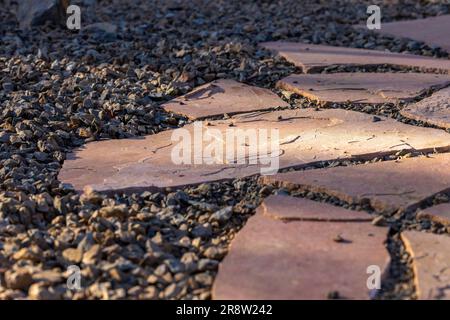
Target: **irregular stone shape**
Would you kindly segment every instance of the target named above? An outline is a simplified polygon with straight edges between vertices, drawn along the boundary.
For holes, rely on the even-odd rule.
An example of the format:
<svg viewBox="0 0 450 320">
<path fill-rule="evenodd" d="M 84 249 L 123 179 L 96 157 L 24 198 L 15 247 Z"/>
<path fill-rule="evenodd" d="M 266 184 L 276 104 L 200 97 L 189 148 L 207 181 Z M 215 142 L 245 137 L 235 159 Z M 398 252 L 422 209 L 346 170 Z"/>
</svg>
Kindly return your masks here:
<svg viewBox="0 0 450 320">
<path fill-rule="evenodd" d="M 335 73 L 331 74 L 293 74 L 281 80 L 277 83 L 277 87 L 286 90 L 294 92 L 325 104 L 350 102 L 355 103 L 395 103 L 399 101 L 409 101 L 417 97 L 430 88 L 440 88 L 450 84 L 450 76 L 446 75 L 411 73 Z"/>
<path fill-rule="evenodd" d="M 448 129 L 450 129 L 450 87 L 443 89 L 438 91 L 429 97 L 424 99 L 417 103 L 411 105 L 401 110 L 401 114 L 406 117 L 416 120 L 425 122 L 429 124 Z"/>
<path fill-rule="evenodd" d="M 346 209 L 339 207 L 327 206 L 322 203 L 312 201 L 307 199 L 276 195 L 271 195 L 264 200 L 265 201 L 261 204 L 262 214 L 270 218 L 288 221 L 292 220 L 311 221 L 326 221 L 330 222 L 343 221 L 351 221 L 355 222 L 362 221 L 372 221 L 372 217 L 367 214 L 365 215 L 360 212 Z"/>
<path fill-rule="evenodd" d="M 441 16 L 405 21 L 382 23 L 380 30 L 375 30 L 376 32 L 393 36 L 414 39 L 425 43 L 431 46 L 438 46 L 447 51 L 450 52 L 450 35 L 448 31 L 450 30 L 450 15 L 441 15 Z"/>
<path fill-rule="evenodd" d="M 138 192 L 155 188 L 176 187 L 248 176 L 261 173 L 273 175 L 278 167 L 306 166 L 326 160 L 355 158 L 365 159 L 412 149 L 426 151 L 450 149 L 450 135 L 441 130 L 417 127 L 403 124 L 391 119 L 379 117 L 380 121 L 373 121 L 373 116 L 358 112 L 335 109 L 316 111 L 312 109 L 300 109 L 239 115 L 226 120 L 208 121 L 209 125 L 199 126 L 202 122 L 197 122 L 176 130 L 163 132 L 141 138 L 92 142 L 68 154 L 59 176 L 60 181 L 71 184 L 78 191 L 89 185 L 98 191 L 116 191 Z M 201 153 L 196 152 L 202 145 L 205 152 L 207 146 L 214 142 L 220 146 L 225 156 L 225 144 L 232 140 L 226 136 L 227 130 L 243 139 L 249 133 L 262 134 L 255 129 L 268 129 L 268 143 L 239 143 L 239 149 L 245 149 L 241 156 L 228 159 L 213 155 L 201 158 Z M 180 143 L 178 137 L 171 134 L 192 137 L 185 149 L 193 151 L 189 163 L 194 163 L 193 155 L 199 156 L 197 164 L 175 164 L 172 160 L 171 154 L 176 153 Z M 193 142 L 202 135 L 212 140 L 200 142 L 196 146 Z M 278 129 L 279 137 L 272 135 L 271 129 Z M 234 141 L 232 150 L 236 151 L 238 142 Z M 259 147 L 259 151 L 252 151 L 254 146 Z M 207 164 L 206 160 L 211 160 L 213 164 Z M 269 146 L 273 141 L 274 149 Z M 243 162 L 237 165 L 237 159 Z M 233 131 L 241 128 L 241 132 Z"/>
<path fill-rule="evenodd" d="M 369 290 L 367 286 L 368 277 L 367 268 L 372 265 L 377 265 L 383 272 L 389 261 L 389 255 L 384 245 L 387 233 L 386 228 L 375 227 L 366 222 L 351 222 L 297 221 L 285 222 L 263 215 L 261 207 L 247 223 L 232 242 L 230 251 L 219 266 L 219 271 L 213 287 L 213 299 L 221 300 L 242 299 L 256 300 L 297 299 L 327 299 L 332 292 L 338 292 L 340 298 L 355 299 L 368 299 L 374 292 Z M 319 211 L 327 212 L 338 219 L 346 219 L 357 214 L 364 218 L 367 214 L 352 212 L 344 213 L 345 209 L 321 203 L 310 204 L 311 200 L 294 198 L 291 203 L 297 202 L 297 205 L 286 206 L 286 216 L 301 216 L 312 217 L 318 220 L 324 217 Z M 270 213 L 270 208 L 279 204 L 273 202 L 277 198 L 265 199 L 265 207 L 269 209 L 269 216 L 276 216 L 278 212 Z M 336 241 L 337 237 L 343 240 Z"/>
<path fill-rule="evenodd" d="M 450 154 L 440 154 L 427 157 L 420 157 L 403 159 L 399 161 L 387 161 L 367 164 L 282 173 L 276 175 L 260 177 L 262 183 L 272 183 L 289 188 L 297 188 L 330 195 L 350 203 L 358 203 L 369 202 L 374 209 L 384 212 L 393 212 L 399 209 L 406 210 L 415 209 L 426 199 L 440 192 L 450 192 Z"/>
<path fill-rule="evenodd" d="M 31 27 L 36 26 L 43 25 L 45 22 L 49 21 L 60 24 L 61 23 L 65 23 L 66 19 L 66 10 L 69 4 L 69 0 L 18 0 L 17 19 L 22 29 L 27 29 Z"/>
<path fill-rule="evenodd" d="M 186 116 L 190 119 L 199 119 L 226 114 L 230 115 L 245 112 L 266 110 L 281 107 L 289 107 L 289 104 L 285 102 L 270 90 L 251 86 L 228 79 L 221 79 L 201 86 L 187 94 L 170 101 L 162 106 L 167 111 L 181 114 Z"/>
<path fill-rule="evenodd" d="M 420 219 L 424 219 L 431 220 L 437 223 L 439 223 L 445 226 L 450 226 L 450 203 L 445 203 L 427 208 L 418 213 L 417 218 Z"/>
<path fill-rule="evenodd" d="M 401 234 L 406 249 L 411 255 L 413 259 L 413 266 L 415 277 L 416 288 L 419 299 L 423 300 L 438 299 L 450 300 L 450 252 L 448 248 L 450 247 L 450 236 L 414 231 L 406 231 Z"/>
<path fill-rule="evenodd" d="M 394 53 L 372 50 L 340 47 L 321 45 L 314 45 L 301 43 L 283 42 L 268 42 L 260 44 L 262 47 L 276 52 L 290 62 L 301 68 L 304 73 L 317 73 L 327 67 L 343 65 L 344 66 L 366 66 L 368 67 L 382 65 L 388 65 L 396 67 L 410 67 L 417 68 L 422 71 L 434 71 L 438 70 L 448 73 L 450 72 L 450 61 L 443 59 L 437 59 L 414 55 Z M 383 22 L 383 29 L 385 25 Z"/>
</svg>

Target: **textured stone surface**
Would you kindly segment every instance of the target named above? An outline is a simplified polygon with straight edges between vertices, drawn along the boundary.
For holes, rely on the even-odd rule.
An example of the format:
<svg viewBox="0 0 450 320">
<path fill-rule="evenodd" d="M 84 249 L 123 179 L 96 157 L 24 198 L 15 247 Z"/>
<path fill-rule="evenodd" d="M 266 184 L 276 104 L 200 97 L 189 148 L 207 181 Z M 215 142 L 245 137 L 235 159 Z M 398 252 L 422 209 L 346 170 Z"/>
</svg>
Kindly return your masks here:
<svg viewBox="0 0 450 320">
<path fill-rule="evenodd" d="M 341 103 L 349 101 L 356 103 L 384 103 L 389 102 L 394 103 L 398 101 L 408 101 L 418 96 L 431 87 L 440 88 L 450 84 L 450 76 L 446 75 L 411 73 L 334 73 L 332 74 L 293 74 L 279 81 L 276 86 L 285 90 L 291 91 L 326 104 L 329 103 Z"/>
<path fill-rule="evenodd" d="M 363 214 L 360 212 L 332 206 L 326 206 L 322 203 L 313 201 L 306 199 L 287 196 L 271 195 L 261 204 L 261 208 L 263 215 L 276 219 L 284 220 L 325 221 L 371 221 L 372 217 L 367 214 Z"/>
<path fill-rule="evenodd" d="M 406 117 L 416 120 L 422 121 L 427 123 L 433 125 L 449 129 L 450 127 L 450 87 L 438 91 L 429 97 L 424 99 L 401 110 L 401 114 Z"/>
<path fill-rule="evenodd" d="M 413 259 L 413 267 L 415 275 L 416 288 L 419 299 L 423 300 L 438 299 L 450 300 L 450 237 L 447 235 L 439 235 L 415 231 L 407 231 L 402 233 L 402 238 L 405 244 L 406 248 L 410 253 Z"/>
<path fill-rule="evenodd" d="M 278 157 L 280 167 L 300 166 L 327 160 L 341 158 L 369 158 L 377 155 L 394 153 L 403 149 L 432 150 L 448 150 L 450 146 L 450 135 L 440 130 L 416 127 L 400 123 L 390 119 L 380 117 L 380 121 L 373 121 L 373 116 L 357 112 L 334 109 L 318 111 L 311 109 L 288 110 L 266 113 L 256 113 L 237 116 L 227 120 L 211 121 L 209 126 L 203 126 L 202 136 L 214 137 L 224 147 L 227 139 L 220 139 L 218 132 L 224 132 L 228 129 L 279 129 L 279 153 L 272 149 L 272 161 Z M 68 155 L 59 176 L 61 182 L 72 184 L 78 191 L 89 185 L 99 191 L 121 190 L 128 191 L 138 191 L 160 187 L 172 187 L 246 176 L 260 173 L 262 168 L 268 168 L 269 164 L 260 165 L 261 153 L 251 152 L 252 144 L 241 145 L 245 150 L 245 164 L 236 164 L 236 157 L 220 164 L 176 164 L 172 162 L 171 155 L 179 141 L 171 142 L 171 130 L 157 134 L 135 139 L 101 141 L 88 144 Z M 176 132 L 194 135 L 194 123 Z M 256 164 L 249 164 L 250 160 L 258 160 Z M 202 143 L 206 147 L 212 141 Z M 269 130 L 268 137 L 272 136 Z"/>
<path fill-rule="evenodd" d="M 387 232 L 385 228 L 374 227 L 369 222 L 349 222 L 297 221 L 285 222 L 268 217 L 259 207 L 257 214 L 251 218 L 232 242 L 230 251 L 220 265 L 213 289 L 213 298 L 218 300 L 229 299 L 327 299 L 330 293 L 338 291 L 340 298 L 357 299 L 368 299 L 370 294 L 367 284 L 367 266 L 376 265 L 383 271 L 389 260 L 389 256 L 384 245 Z M 287 216 L 303 216 L 323 219 L 323 212 L 341 219 L 358 214 L 365 218 L 366 213 L 346 213 L 344 209 L 321 203 L 310 204 L 311 200 L 295 199 L 290 203 L 297 201 L 297 205 L 291 205 L 284 208 Z M 266 209 L 277 205 L 275 197 L 264 200 Z M 277 215 L 278 213 L 271 213 L 269 209 L 268 215 Z M 344 240 L 336 241 L 337 236 Z"/>
<path fill-rule="evenodd" d="M 450 53 L 450 33 L 448 32 L 450 29 L 450 15 L 443 15 L 436 17 L 431 17 L 423 19 L 412 20 L 386 23 L 382 23 L 382 26 L 380 30 L 375 30 L 376 32 L 390 35 L 398 37 L 408 38 L 424 42 L 430 46 L 438 46 Z"/>
<path fill-rule="evenodd" d="M 66 20 L 66 10 L 69 4 L 69 0 L 23 0 L 19 1 L 18 0 L 17 19 L 19 22 L 21 28 L 26 29 L 35 26 L 41 25 L 49 21 L 56 23 L 64 23 Z"/>
<path fill-rule="evenodd" d="M 245 112 L 265 110 L 280 107 L 289 107 L 289 104 L 285 102 L 270 90 L 247 85 L 233 80 L 226 79 L 222 79 L 200 86 L 184 96 L 179 97 L 161 106 L 166 110 L 184 115 L 191 119 L 197 119 L 226 114 L 230 115 Z"/>
<path fill-rule="evenodd" d="M 276 52 L 287 60 L 299 67 L 306 73 L 313 73 L 318 72 L 326 67 L 339 65 L 354 66 L 365 66 L 388 65 L 404 67 L 416 67 L 423 71 L 432 70 L 444 70 L 448 73 L 450 70 L 450 61 L 443 59 L 436 59 L 413 55 L 393 53 L 381 51 L 361 49 L 309 44 L 288 42 L 268 42 L 260 44 L 263 47 Z M 383 23 L 383 29 L 386 24 Z"/>
<path fill-rule="evenodd" d="M 450 225 L 450 203 L 445 203 L 427 208 L 418 213 L 417 218 L 420 219 L 427 219 L 443 225 L 448 226 Z"/>
<path fill-rule="evenodd" d="M 450 154 L 441 154 L 428 157 L 420 157 L 404 159 L 397 161 L 388 161 L 344 167 L 338 167 L 322 169 L 282 173 L 272 176 L 266 176 L 261 178 L 262 183 L 274 183 L 291 188 L 292 187 L 325 193 L 351 203 L 369 202 L 376 210 L 390 212 L 400 209 L 414 209 L 424 200 L 433 195 L 442 191 L 450 191 Z"/>
</svg>

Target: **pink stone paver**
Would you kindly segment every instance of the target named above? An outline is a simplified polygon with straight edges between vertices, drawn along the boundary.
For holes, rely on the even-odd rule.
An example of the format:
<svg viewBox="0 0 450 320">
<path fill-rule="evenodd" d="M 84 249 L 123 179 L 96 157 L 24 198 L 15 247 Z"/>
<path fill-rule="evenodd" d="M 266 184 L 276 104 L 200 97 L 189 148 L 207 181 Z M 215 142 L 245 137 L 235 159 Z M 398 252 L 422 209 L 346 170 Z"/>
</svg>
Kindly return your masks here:
<svg viewBox="0 0 450 320">
<path fill-rule="evenodd" d="M 277 83 L 277 87 L 302 95 L 325 104 L 338 103 L 343 103 L 349 101 L 353 103 L 394 103 L 398 101 L 408 101 L 417 97 L 430 88 L 441 88 L 450 84 L 450 76 L 446 75 L 411 73 L 334 73 L 332 74 L 293 74 L 281 80 Z"/>
<path fill-rule="evenodd" d="M 450 53 L 450 15 L 441 15 L 443 16 L 431 17 L 423 19 L 383 23 L 381 25 L 381 30 L 374 30 L 379 33 L 386 34 L 397 37 L 407 38 L 423 42 L 431 46 L 438 46 Z"/>
<path fill-rule="evenodd" d="M 425 122 L 429 124 L 448 129 L 450 129 L 450 86 L 434 93 L 433 95 L 407 107 L 401 110 L 401 114 L 406 117 L 416 120 Z"/>
<path fill-rule="evenodd" d="M 443 154 L 403 159 L 399 161 L 387 161 L 367 164 L 301 171 L 282 173 L 276 175 L 260 177 L 262 183 L 274 183 L 281 186 L 328 194 L 350 203 L 356 203 L 369 202 L 375 210 L 386 212 L 392 212 L 399 209 L 404 210 L 416 208 L 426 199 L 440 192 L 450 192 L 450 153 Z"/>
<path fill-rule="evenodd" d="M 230 79 L 221 79 L 201 86 L 195 89 L 191 92 L 168 102 L 162 105 L 164 109 L 170 112 L 178 113 L 186 116 L 190 119 L 199 119 L 226 114 L 230 115 L 238 113 L 271 109 L 281 107 L 289 107 L 289 104 L 285 102 L 270 90 L 247 85 Z"/>
<path fill-rule="evenodd" d="M 429 233 L 414 231 L 406 231 L 401 234 L 403 242 L 405 243 L 406 250 L 410 253 L 413 259 L 413 267 L 415 275 L 415 281 L 417 293 L 420 300 L 432 300 L 439 299 L 450 300 L 450 237 L 447 235 L 438 235 Z"/>
<path fill-rule="evenodd" d="M 437 223 L 439 223 L 446 226 L 450 226 L 450 203 L 445 203 L 427 208 L 418 213 L 417 218 L 420 219 L 424 219 L 431 220 Z"/>
<path fill-rule="evenodd" d="M 263 173 L 267 174 L 270 166 L 275 169 L 296 166 L 306 166 L 326 160 L 355 158 L 364 159 L 411 149 L 426 151 L 439 150 L 444 151 L 450 149 L 450 135 L 441 130 L 406 125 L 384 117 L 379 117 L 381 121 L 373 121 L 373 116 L 362 113 L 337 109 L 316 111 L 312 109 L 298 109 L 273 112 L 264 112 L 235 116 L 227 120 L 211 121 L 209 126 L 200 127 L 195 136 L 199 138 L 199 131 L 203 136 L 211 138 L 225 151 L 226 135 L 219 136 L 228 129 L 267 129 L 269 140 L 259 146 L 260 152 L 251 151 L 254 144 L 242 144 L 238 147 L 244 150 L 246 156 L 239 158 L 244 164 L 236 164 L 236 157 L 226 162 L 217 156 L 206 156 L 199 164 L 176 164 L 172 161 L 171 152 L 176 153 L 181 140 L 177 136 L 172 143 L 171 137 L 174 133 L 191 137 L 191 144 L 187 143 L 186 149 L 192 150 L 191 163 L 196 152 L 193 147 L 195 123 L 173 131 L 167 131 L 141 138 L 92 142 L 68 154 L 58 177 L 61 182 L 71 184 L 78 192 L 89 186 L 98 191 L 109 192 L 135 192 L 167 187 L 177 187 L 227 179 L 238 178 L 261 173 L 261 169 L 266 169 Z M 271 133 L 271 129 L 278 129 L 279 135 L 278 141 Z M 270 137 L 274 137 L 274 146 L 279 146 L 279 150 L 270 147 Z M 203 141 L 204 152 L 211 141 Z M 210 164 L 204 162 L 215 158 L 216 163 Z M 269 157 L 263 158 L 266 151 Z M 245 136 L 242 131 L 238 136 Z M 261 158 L 267 162 L 262 163 Z M 230 131 L 235 134 L 239 132 Z"/>
<path fill-rule="evenodd" d="M 278 219 L 288 221 L 294 220 L 311 221 L 326 221 L 330 222 L 343 221 L 372 221 L 372 217 L 367 214 L 361 214 L 361 212 L 346 209 L 338 207 L 325 206 L 323 203 L 311 201 L 307 199 L 276 195 L 269 195 L 261 205 L 263 215 L 274 219 Z M 307 210 L 298 210 L 299 207 L 303 208 L 307 208 Z"/>
<path fill-rule="evenodd" d="M 315 73 L 319 72 L 326 67 L 342 65 L 347 66 L 368 66 L 387 65 L 405 67 L 415 67 L 420 69 L 420 71 L 430 71 L 439 70 L 448 73 L 450 72 L 450 60 L 430 58 L 416 55 L 393 53 L 382 51 L 361 49 L 309 44 L 289 42 L 268 42 L 260 44 L 262 47 L 276 52 L 290 62 L 301 68 L 304 73 Z"/>
<path fill-rule="evenodd" d="M 274 300 L 281 299 L 294 300 L 327 299 L 330 293 L 338 291 L 340 298 L 355 299 L 369 299 L 372 293 L 367 287 L 367 268 L 372 265 L 377 265 L 382 272 L 391 260 L 384 244 L 388 229 L 373 226 L 367 222 L 350 222 L 298 221 L 284 222 L 263 214 L 261 207 L 232 241 L 230 251 L 221 264 L 213 288 L 213 299 L 219 300 L 238 299 Z M 304 199 L 294 199 L 291 203 L 297 200 L 298 204 L 286 207 L 286 215 L 314 217 L 317 212 L 317 219 L 322 219 L 323 214 L 319 213 L 318 208 L 337 219 L 345 219 L 356 214 L 366 217 L 367 213 L 345 213 L 345 209 Z M 271 208 L 274 198 L 265 199 L 265 208 Z M 336 241 L 336 237 L 341 237 L 342 241 Z"/>
</svg>

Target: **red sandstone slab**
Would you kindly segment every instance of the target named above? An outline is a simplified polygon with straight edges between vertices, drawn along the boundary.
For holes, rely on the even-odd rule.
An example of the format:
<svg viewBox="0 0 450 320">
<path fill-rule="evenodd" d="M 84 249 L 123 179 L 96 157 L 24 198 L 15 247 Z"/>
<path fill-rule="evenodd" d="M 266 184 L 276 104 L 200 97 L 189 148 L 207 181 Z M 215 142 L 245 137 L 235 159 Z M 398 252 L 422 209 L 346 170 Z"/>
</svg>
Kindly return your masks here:
<svg viewBox="0 0 450 320">
<path fill-rule="evenodd" d="M 418 213 L 417 218 L 420 219 L 427 219 L 446 226 L 450 226 L 450 203 L 444 203 L 438 205 L 427 208 Z"/>
<path fill-rule="evenodd" d="M 372 217 L 370 215 L 356 211 L 348 210 L 343 208 L 324 205 L 323 203 L 313 201 L 306 199 L 287 196 L 271 195 L 265 199 L 261 206 L 263 215 L 274 219 L 278 219 L 288 221 L 294 220 L 311 221 L 326 221 L 330 222 L 343 221 L 351 221 L 355 222 L 368 221 L 372 221 Z"/>
<path fill-rule="evenodd" d="M 289 104 L 285 102 L 270 90 L 247 85 L 230 79 L 221 79 L 201 86 L 195 89 L 191 92 L 168 102 L 162 105 L 164 109 L 170 112 L 178 113 L 186 116 L 190 119 L 199 119 L 226 114 L 230 115 L 245 112 L 266 110 L 281 107 L 289 107 Z"/>
<path fill-rule="evenodd" d="M 220 300 L 242 299 L 259 300 L 316 300 L 327 299 L 332 292 L 338 292 L 340 298 L 351 299 L 369 299 L 372 293 L 367 286 L 368 275 L 367 268 L 374 265 L 379 267 L 383 280 L 383 271 L 391 259 L 384 245 L 388 229 L 373 226 L 366 222 L 350 222 L 298 221 L 284 222 L 262 214 L 261 209 L 247 223 L 232 242 L 229 253 L 221 263 L 213 288 L 213 299 Z M 289 214 L 295 216 L 309 216 L 314 212 L 318 213 L 315 219 L 322 219 L 323 214 L 316 210 L 318 205 L 322 211 L 346 219 L 349 215 L 354 216 L 353 212 L 343 213 L 343 209 L 322 203 L 311 205 L 306 204 L 307 200 L 298 200 L 297 208 L 289 207 Z M 337 236 L 345 240 L 336 242 Z M 359 213 L 363 218 L 366 213 Z"/>
<path fill-rule="evenodd" d="M 379 33 L 386 34 L 397 37 L 407 38 L 423 42 L 431 46 L 438 46 L 450 53 L 450 15 L 441 15 L 443 16 L 432 17 L 421 19 L 404 21 L 384 23 L 381 24 L 381 30 L 374 30 Z"/>
<path fill-rule="evenodd" d="M 450 87 L 443 89 L 438 91 L 429 97 L 424 99 L 417 103 L 411 105 L 405 108 L 399 112 L 404 116 L 416 120 L 425 122 L 429 124 L 448 129 L 450 129 Z"/>
<path fill-rule="evenodd" d="M 391 119 L 380 117 L 380 121 L 373 121 L 373 116 L 362 113 L 337 109 L 316 111 L 312 109 L 274 111 L 235 116 L 227 120 L 210 121 L 197 130 L 211 141 L 200 140 L 199 146 L 203 147 L 204 152 L 213 140 L 223 149 L 223 157 L 216 155 L 201 157 L 202 153 L 196 153 L 193 145 L 198 133 L 194 134 L 195 123 L 173 131 L 167 131 L 140 138 L 91 142 L 69 154 L 58 176 L 61 182 L 71 184 L 78 192 L 90 185 L 94 190 L 106 192 L 115 191 L 137 192 L 158 188 L 177 187 L 227 179 L 238 178 L 262 173 L 267 175 L 270 167 L 275 169 L 296 166 L 305 166 L 325 160 L 357 158 L 368 158 L 413 149 L 426 151 L 450 149 L 450 135 L 441 130 L 417 127 L 403 124 Z M 244 149 L 243 157 L 226 159 L 226 144 L 230 139 L 225 136 L 228 129 L 232 129 L 233 136 L 245 137 L 247 132 L 260 133 L 259 129 L 268 130 L 266 143 L 240 143 L 239 147 Z M 175 153 L 180 143 L 176 136 L 172 142 L 172 134 L 188 135 L 192 139 L 185 149 L 193 151 L 189 163 L 194 163 L 194 154 L 200 155 L 200 164 L 175 164 L 170 154 Z M 270 149 L 271 137 L 275 146 L 279 146 L 279 150 Z M 271 129 L 279 131 L 279 138 L 272 136 Z M 234 152 L 238 148 L 236 139 L 232 144 Z M 256 146 L 261 148 L 255 152 L 251 149 Z M 208 165 L 205 160 L 215 160 Z M 268 156 L 264 157 L 264 145 Z M 236 164 L 237 160 L 242 160 L 243 164 Z M 237 129 L 244 130 L 239 133 Z"/>
<path fill-rule="evenodd" d="M 397 161 L 388 161 L 343 167 L 337 167 L 315 170 L 311 170 L 281 173 L 276 175 L 261 177 L 261 183 L 273 183 L 290 188 L 297 188 L 330 195 L 351 203 L 369 202 L 377 211 L 392 212 L 399 209 L 414 209 L 426 199 L 440 192 L 450 192 L 450 153 L 429 156 L 404 159 Z"/>
<path fill-rule="evenodd" d="M 401 234 L 406 248 L 410 253 L 413 259 L 413 266 L 415 277 L 416 289 L 420 300 L 432 300 L 439 299 L 450 300 L 450 237 L 446 235 L 439 235 L 415 231 L 406 231 Z"/>
<path fill-rule="evenodd" d="M 340 47 L 288 42 L 268 42 L 260 44 L 263 48 L 274 51 L 287 60 L 302 69 L 304 73 L 318 73 L 326 67 L 342 65 L 347 66 L 367 66 L 390 65 L 396 67 L 411 67 L 420 69 L 422 71 L 433 71 L 438 70 L 450 73 L 450 61 L 443 59 L 435 59 L 421 56 L 406 54 L 393 53 L 381 51 Z M 387 24 L 382 24 L 383 28 Z"/>
<path fill-rule="evenodd" d="M 393 103 L 400 101 L 409 101 L 417 97 L 430 88 L 441 88 L 450 84 L 450 75 L 445 75 L 414 73 L 334 73 L 332 74 L 293 74 L 281 80 L 277 83 L 277 87 L 302 95 L 325 104 L 336 103 L 343 103 L 349 101 L 355 103 L 384 103 L 388 102 Z"/>
</svg>

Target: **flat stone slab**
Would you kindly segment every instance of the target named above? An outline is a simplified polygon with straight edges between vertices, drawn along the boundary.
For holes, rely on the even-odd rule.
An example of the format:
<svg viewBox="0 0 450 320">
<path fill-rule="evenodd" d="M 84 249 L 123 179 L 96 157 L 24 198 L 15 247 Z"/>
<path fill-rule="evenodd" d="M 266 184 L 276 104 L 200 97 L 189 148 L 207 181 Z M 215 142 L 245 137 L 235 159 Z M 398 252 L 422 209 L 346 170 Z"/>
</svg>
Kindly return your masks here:
<svg viewBox="0 0 450 320">
<path fill-rule="evenodd" d="M 434 71 L 438 70 L 448 73 L 450 72 L 450 60 L 432 58 L 408 54 L 391 53 L 389 52 L 363 49 L 339 47 L 323 45 L 315 45 L 302 43 L 284 42 L 268 42 L 260 44 L 262 47 L 275 52 L 286 59 L 288 61 L 301 68 L 304 73 L 317 73 L 327 67 L 337 66 L 341 65 L 346 66 L 371 66 L 388 65 L 396 67 L 408 67 L 417 68 L 421 71 Z M 388 24 L 382 23 L 382 29 Z M 417 32 L 413 28 L 411 32 Z"/>
<path fill-rule="evenodd" d="M 446 75 L 415 73 L 334 73 L 332 74 L 294 74 L 282 79 L 277 83 L 277 87 L 285 90 L 294 92 L 301 95 L 325 104 L 350 102 L 355 103 L 395 103 L 399 101 L 409 101 L 417 97 L 430 88 L 441 88 L 450 84 L 450 76 Z"/>
<path fill-rule="evenodd" d="M 403 109 L 399 112 L 405 117 L 420 121 L 443 128 L 450 129 L 450 87 L 448 87 L 434 93 L 434 94 L 429 97 L 422 100 Z"/>
<path fill-rule="evenodd" d="M 275 173 L 276 167 L 285 168 L 295 166 L 306 166 L 326 160 L 341 159 L 364 159 L 413 149 L 426 151 L 450 149 L 450 135 L 441 130 L 406 125 L 380 116 L 376 122 L 372 116 L 358 112 L 335 109 L 316 111 L 312 109 L 300 109 L 237 115 L 229 119 L 189 124 L 183 128 L 134 139 L 110 140 L 89 143 L 69 154 L 59 174 L 59 181 L 69 184 L 79 191 L 90 185 L 94 190 L 106 192 L 113 191 L 136 192 L 158 188 L 182 186 L 242 177 L 263 173 Z M 171 156 L 179 147 L 180 141 L 176 138 L 172 141 L 172 134 L 193 137 L 185 148 L 193 151 L 188 163 L 195 163 L 194 154 L 199 155 L 198 164 L 174 164 Z M 247 132 L 254 133 L 256 129 L 266 129 L 268 140 L 261 143 L 233 143 L 233 136 L 245 137 Z M 223 148 L 223 156 L 209 156 L 205 151 L 213 141 Z M 241 157 L 226 158 L 226 144 L 230 142 L 235 155 L 238 148 L 244 151 Z M 211 140 L 200 139 L 198 146 L 203 148 L 204 159 L 194 144 L 199 134 Z M 271 129 L 278 129 L 279 137 L 272 136 Z M 271 149 L 272 137 L 274 145 L 280 147 Z M 232 132 L 232 138 L 227 138 L 227 132 Z M 210 165 L 205 160 L 214 160 Z M 270 167 L 274 168 L 274 172 L 269 172 Z M 260 150 L 254 151 L 256 145 Z"/>
<path fill-rule="evenodd" d="M 327 222 L 350 221 L 354 222 L 369 221 L 373 219 L 370 215 L 359 212 L 338 207 L 326 206 L 322 203 L 312 201 L 307 199 L 291 197 L 292 196 L 269 195 L 261 205 L 262 213 L 263 215 L 274 219 L 278 219 L 286 221 L 296 220 L 305 221 L 323 221 Z M 299 206 L 302 210 L 298 210 Z"/>
<path fill-rule="evenodd" d="M 261 182 L 266 184 L 273 183 L 284 187 L 323 193 L 336 197 L 349 203 L 358 203 L 369 202 L 374 209 L 383 212 L 393 212 L 397 210 L 415 209 L 426 199 L 440 192 L 450 192 L 450 154 L 433 155 L 429 157 L 419 157 L 403 159 L 399 161 L 387 161 L 367 164 L 282 173 L 275 175 L 261 177 Z"/>
<path fill-rule="evenodd" d="M 221 79 L 201 86 L 195 89 L 191 92 L 168 102 L 161 106 L 167 111 L 177 113 L 186 116 L 190 119 L 199 119 L 226 114 L 230 115 L 245 112 L 265 110 L 281 107 L 289 107 L 289 104 L 285 102 L 274 93 L 267 89 L 247 85 L 233 80 L 225 79 Z"/>
<path fill-rule="evenodd" d="M 372 293 L 367 286 L 368 275 L 367 268 L 372 265 L 378 266 L 383 280 L 383 271 L 390 261 L 390 257 L 384 245 L 388 229 L 373 226 L 367 222 L 347 222 L 348 217 L 358 214 L 363 218 L 368 215 L 362 212 L 345 212 L 345 209 L 309 200 L 294 198 L 286 208 L 284 215 L 297 217 L 301 216 L 312 217 L 319 221 L 324 215 L 318 211 L 326 212 L 337 219 L 344 219 L 339 222 L 313 221 L 297 221 L 285 222 L 269 217 L 278 213 L 269 211 L 274 206 L 278 206 L 277 199 L 273 197 L 265 200 L 264 205 L 269 215 L 264 214 L 261 206 L 257 211 L 256 215 L 252 217 L 234 239 L 228 254 L 219 266 L 219 271 L 213 287 L 213 299 L 220 300 L 245 299 L 254 300 L 276 300 L 281 299 L 292 300 L 327 299 L 330 294 L 337 291 L 339 298 L 354 299 L 369 299 Z M 291 205 L 296 201 L 298 205 Z"/>
<path fill-rule="evenodd" d="M 381 23 L 381 30 L 373 30 L 376 32 L 393 36 L 407 38 L 420 41 L 432 46 L 438 46 L 450 53 L 450 35 L 448 31 L 450 30 L 450 15 L 441 15 L 443 16 L 432 17 L 421 19 L 385 23 Z"/>
<path fill-rule="evenodd" d="M 427 208 L 419 212 L 417 216 L 418 219 L 423 219 L 430 220 L 434 222 L 439 223 L 445 226 L 450 226 L 450 203 L 445 203 Z"/>
<path fill-rule="evenodd" d="M 450 300 L 450 236 L 414 231 L 406 231 L 401 234 L 402 238 L 407 250 L 411 255 L 413 259 L 413 266 L 415 277 L 415 283 L 419 299 L 424 300 L 432 300 L 439 299 Z"/>
</svg>

